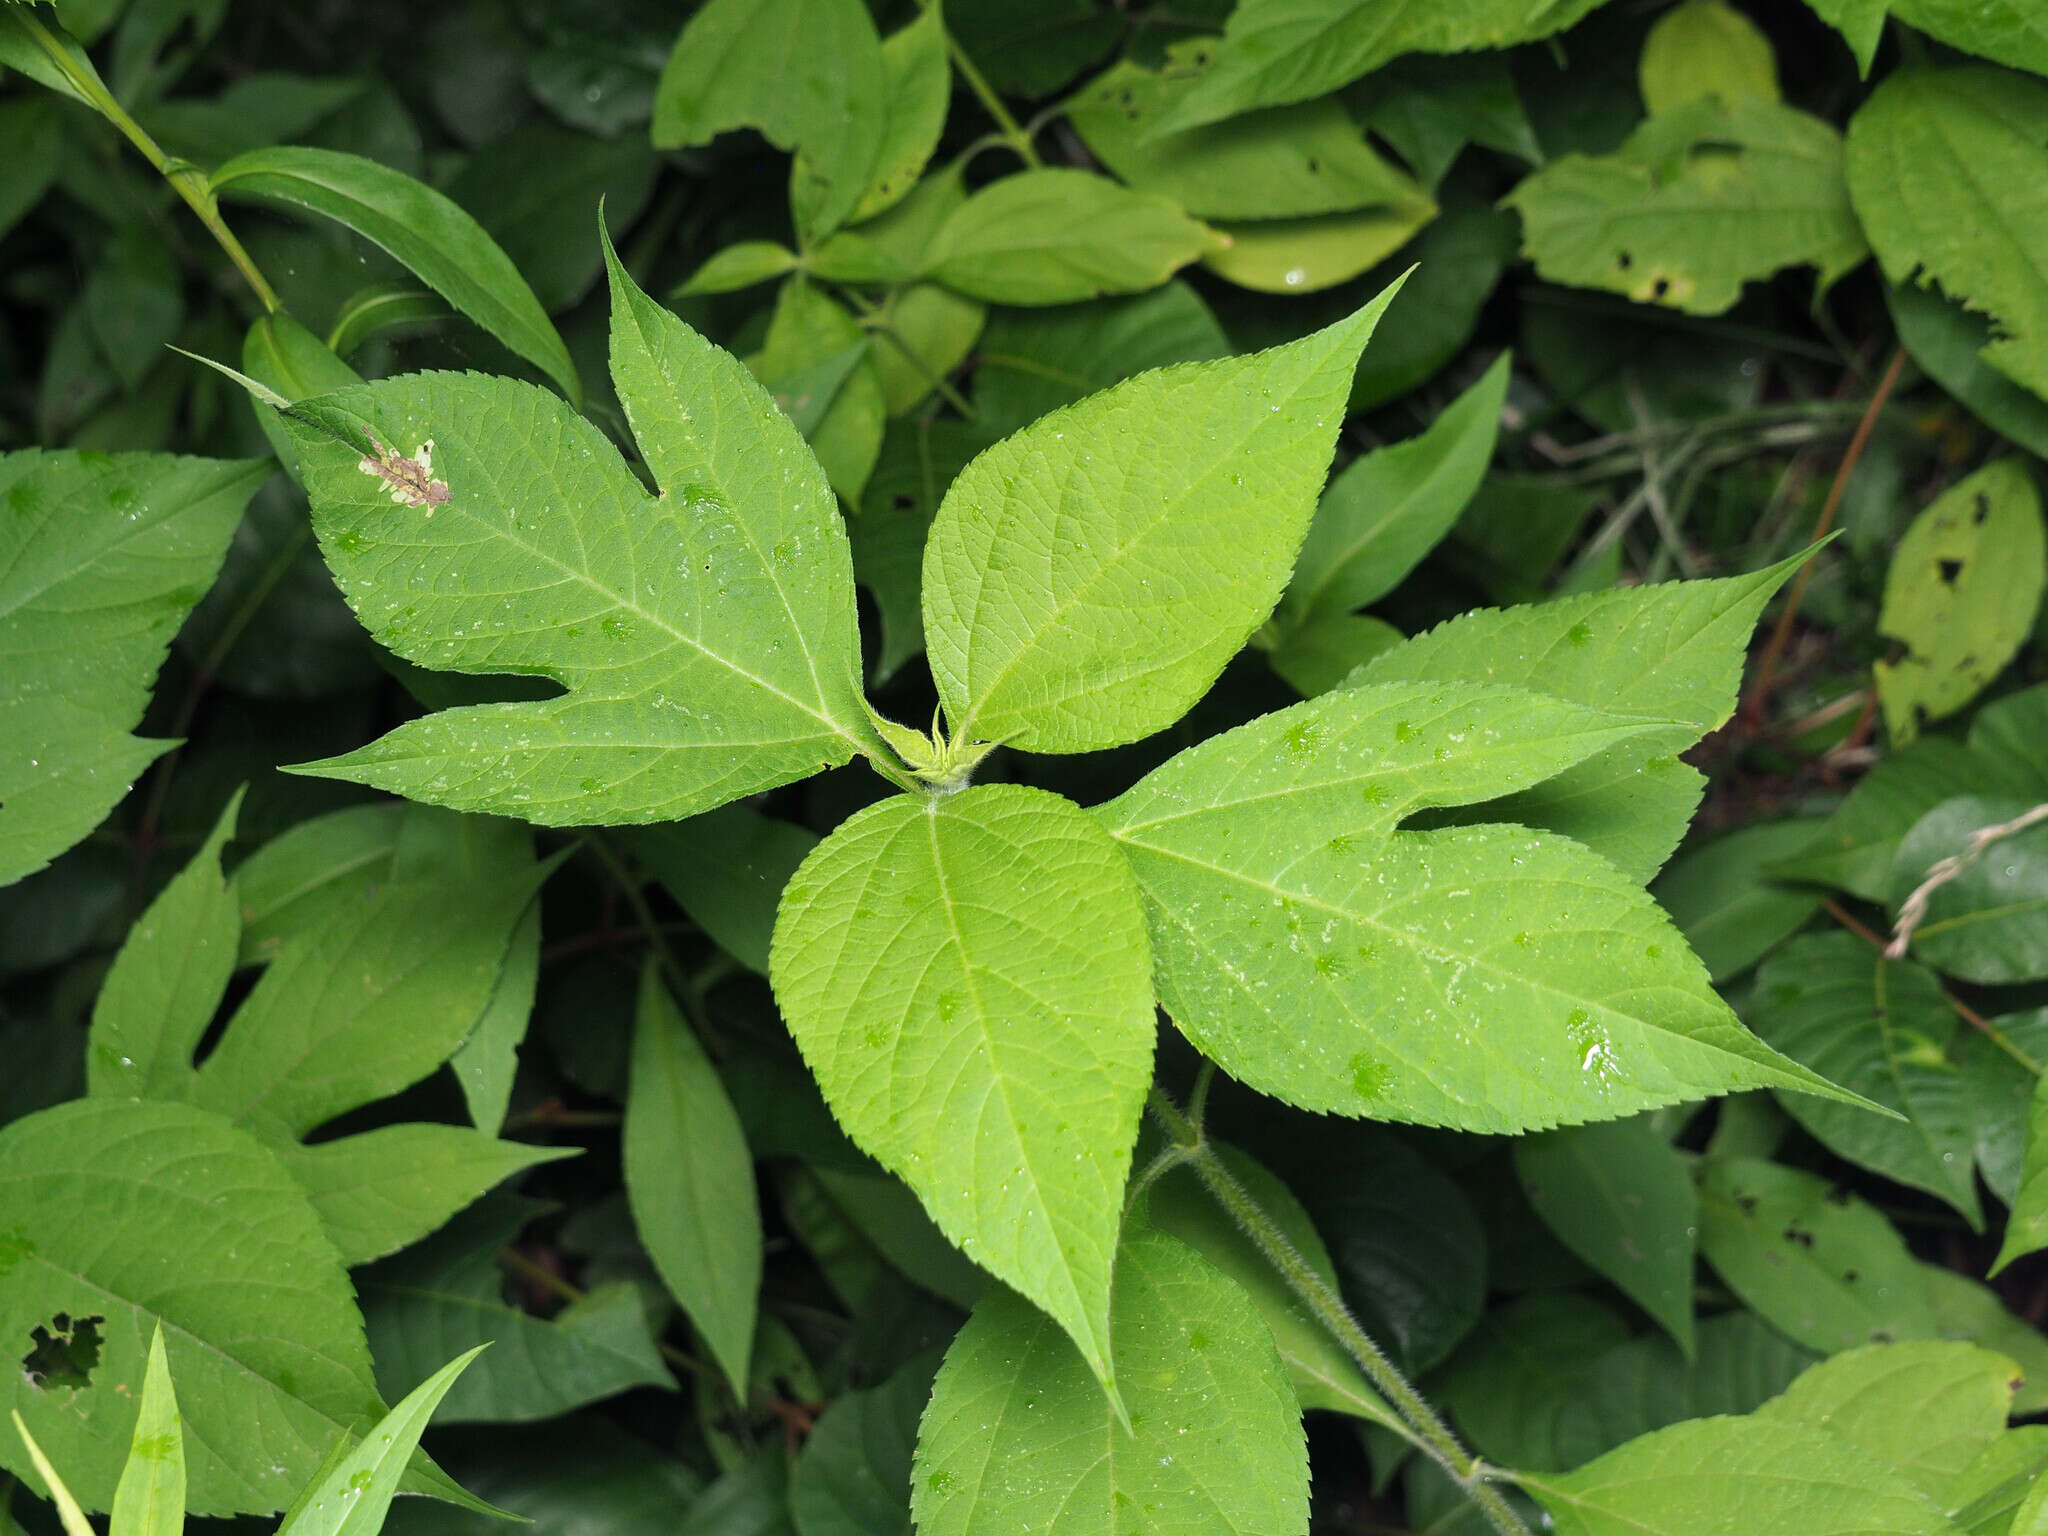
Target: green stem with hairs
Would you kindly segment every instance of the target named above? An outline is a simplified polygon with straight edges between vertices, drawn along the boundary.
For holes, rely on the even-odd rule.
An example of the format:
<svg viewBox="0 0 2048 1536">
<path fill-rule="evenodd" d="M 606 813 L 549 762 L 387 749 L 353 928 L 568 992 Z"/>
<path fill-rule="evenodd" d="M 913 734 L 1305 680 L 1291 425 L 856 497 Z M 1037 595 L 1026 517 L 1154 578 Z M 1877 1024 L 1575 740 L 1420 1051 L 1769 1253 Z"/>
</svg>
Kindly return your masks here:
<svg viewBox="0 0 2048 1536">
<path fill-rule="evenodd" d="M 1463 1448 L 1451 1429 L 1351 1315 L 1343 1301 L 1302 1256 L 1280 1228 L 1223 1163 L 1201 1127 L 1155 1086 L 1147 1099 L 1150 1112 L 1210 1193 L 1413 1431 L 1423 1450 L 1436 1461 L 1502 1536 L 1530 1536 L 1530 1530 L 1491 1479 L 1492 1468 Z"/>
<path fill-rule="evenodd" d="M 24 6 L 13 10 L 14 19 L 40 48 L 76 94 L 116 127 L 187 203 L 269 313 L 281 310 L 281 302 L 249 255 L 223 221 L 201 168 L 168 155 L 111 94 L 95 70 L 81 62 L 53 33 Z"/>
</svg>

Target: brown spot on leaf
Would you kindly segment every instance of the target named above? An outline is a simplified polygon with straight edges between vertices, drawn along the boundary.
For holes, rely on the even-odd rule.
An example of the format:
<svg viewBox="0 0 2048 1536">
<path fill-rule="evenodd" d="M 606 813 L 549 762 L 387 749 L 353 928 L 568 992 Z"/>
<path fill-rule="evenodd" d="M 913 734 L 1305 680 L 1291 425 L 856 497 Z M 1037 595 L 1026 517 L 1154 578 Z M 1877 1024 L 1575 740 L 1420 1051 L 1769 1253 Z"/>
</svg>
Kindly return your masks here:
<svg viewBox="0 0 2048 1536">
<path fill-rule="evenodd" d="M 370 440 L 375 456 L 366 455 L 359 459 L 357 469 L 378 479 L 387 487 L 394 502 L 426 510 L 430 517 L 434 508 L 447 503 L 451 494 L 447 483 L 433 478 L 431 458 L 434 444 L 431 438 L 422 442 L 410 457 L 386 447 L 373 436 Z"/>
</svg>

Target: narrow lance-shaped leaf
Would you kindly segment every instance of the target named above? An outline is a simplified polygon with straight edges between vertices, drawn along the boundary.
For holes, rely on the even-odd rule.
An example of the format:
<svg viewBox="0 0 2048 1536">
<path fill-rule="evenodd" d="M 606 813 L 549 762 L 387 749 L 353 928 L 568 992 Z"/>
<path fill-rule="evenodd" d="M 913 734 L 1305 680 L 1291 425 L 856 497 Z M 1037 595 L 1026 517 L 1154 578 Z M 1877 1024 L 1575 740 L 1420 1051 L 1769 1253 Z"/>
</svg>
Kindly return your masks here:
<svg viewBox="0 0 2048 1536">
<path fill-rule="evenodd" d="M 483 1346 L 477 1346 L 449 1362 L 389 1411 L 300 1501 L 280 1528 L 278 1536 L 377 1536 L 406 1467 L 438 1404 Z"/>
<path fill-rule="evenodd" d="M 0 674 L 8 683 L 0 698 L 0 884 L 33 872 L 87 834 L 114 808 L 142 769 L 172 744 L 133 737 L 166 645 L 215 577 L 246 502 L 270 470 L 268 462 L 28 450 L 0 456 Z"/>
<path fill-rule="evenodd" d="M 722 1084 L 650 959 L 642 974 L 623 1136 L 624 1180 L 636 1227 L 662 1280 L 708 1345 L 740 1400 L 745 1401 L 762 1261 L 762 1235 L 750 1151 Z"/>
<path fill-rule="evenodd" d="M 186 1469 L 182 1427 L 163 1338 L 161 1322 L 152 1334 L 138 1412 L 128 1456 L 111 1505 L 110 1536 L 182 1536 L 186 1502 Z"/>
<path fill-rule="evenodd" d="M 1503 353 L 1481 378 L 1443 410 L 1427 431 L 1412 439 L 1362 455 L 1335 477 L 1323 496 L 1299 556 L 1281 609 L 1296 625 L 1317 616 L 1359 609 L 1390 593 L 1448 532 L 1477 489 L 1491 460 L 1509 377 L 1511 355 Z"/>
<path fill-rule="evenodd" d="M 1146 921 L 1125 862 L 1097 824 L 1062 798 L 1019 786 L 993 784 L 945 796 L 892 797 L 851 816 L 806 859 L 784 890 L 769 966 L 777 1001 L 828 1102 L 853 1139 L 916 1192 L 935 1222 L 968 1256 L 1052 1315 L 1111 1389 L 1110 1274 L 1129 1160 L 1151 1067 L 1154 1015 Z"/>
<path fill-rule="evenodd" d="M 1298 1407 L 1263 1321 L 1238 1287 L 1177 1240 L 1132 1220 L 1118 1256 L 1113 1316 L 1116 1372 L 1130 1407 L 1131 1429 L 1118 1425 L 1080 1354 L 1052 1321 L 1008 1291 L 992 1291 L 949 1347 L 922 1424 L 913 1471 L 913 1514 L 921 1536 L 977 1536 L 980 1532 L 1057 1530 L 1061 1536 L 1118 1536 L 1131 1531 L 1263 1536 L 1306 1529 L 1308 1469 Z"/>
<path fill-rule="evenodd" d="M 1133 862 L 1152 925 L 1161 1002 L 1196 1046 L 1239 1080 L 1307 1108 L 1500 1132 L 1610 1117 L 1731 1088 L 1775 1083 L 1838 1092 L 1750 1036 L 1715 995 L 1679 935 L 1638 886 L 1572 841 L 1508 825 L 1396 832 L 1412 812 L 1521 788 L 1642 731 L 1645 724 L 1516 690 L 1465 684 L 1381 684 L 1336 692 L 1259 719 L 1181 753 L 1098 813 Z"/>
<path fill-rule="evenodd" d="M 1183 365 L 1144 374 L 1037 422 L 969 463 L 945 496 L 926 545 L 922 593 L 927 645 L 941 700 L 956 738 L 1002 740 L 1036 752 L 1082 752 L 1133 741 L 1171 724 L 1198 699 L 1277 601 L 1325 476 L 1357 357 L 1394 291 L 1390 288 L 1358 313 L 1302 340 L 1243 358 Z"/>
<path fill-rule="evenodd" d="M 341 151 L 297 145 L 273 145 L 247 152 L 219 167 L 208 181 L 209 194 L 310 211 L 338 221 L 383 248 L 519 356 L 540 367 L 576 404 L 581 402 L 581 382 L 561 338 L 512 260 L 469 214 L 442 193 L 381 163 Z"/>
<path fill-rule="evenodd" d="M 2048 1246 L 2048 1087 L 2048 1075 L 2044 1075 L 2037 1083 L 2029 1108 L 2021 1181 L 2012 1208 L 2007 1230 L 1992 1270 L 1994 1274 L 2014 1260 Z"/>
<path fill-rule="evenodd" d="M 323 550 L 345 594 L 376 637 L 408 659 L 441 670 L 550 676 L 569 691 L 539 702 L 471 706 L 432 713 L 316 770 L 442 804 L 556 824 L 673 820 L 843 762 L 875 740 L 861 699 L 852 566 L 836 503 L 815 458 L 764 390 L 733 360 L 641 293 L 611 256 L 613 285 L 612 370 L 625 411 L 662 493 L 650 497 L 600 432 L 546 392 L 508 380 L 434 373 L 396 378 L 299 406 L 293 422 Z"/>
</svg>

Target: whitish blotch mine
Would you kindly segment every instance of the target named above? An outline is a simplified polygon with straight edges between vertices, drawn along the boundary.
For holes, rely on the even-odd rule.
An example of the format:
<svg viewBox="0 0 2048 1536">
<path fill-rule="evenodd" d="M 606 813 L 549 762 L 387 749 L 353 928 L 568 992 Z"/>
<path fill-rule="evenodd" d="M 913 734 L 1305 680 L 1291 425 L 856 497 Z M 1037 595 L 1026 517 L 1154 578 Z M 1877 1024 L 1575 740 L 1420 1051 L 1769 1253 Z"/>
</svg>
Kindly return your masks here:
<svg viewBox="0 0 2048 1536">
<path fill-rule="evenodd" d="M 451 499 L 447 483 L 432 477 L 431 457 L 434 444 L 432 438 L 422 442 L 410 458 L 387 448 L 373 436 L 369 439 L 376 456 L 364 455 L 358 462 L 358 469 L 378 479 L 388 487 L 393 501 L 400 504 L 425 509 L 430 518 L 434 509 Z"/>
</svg>

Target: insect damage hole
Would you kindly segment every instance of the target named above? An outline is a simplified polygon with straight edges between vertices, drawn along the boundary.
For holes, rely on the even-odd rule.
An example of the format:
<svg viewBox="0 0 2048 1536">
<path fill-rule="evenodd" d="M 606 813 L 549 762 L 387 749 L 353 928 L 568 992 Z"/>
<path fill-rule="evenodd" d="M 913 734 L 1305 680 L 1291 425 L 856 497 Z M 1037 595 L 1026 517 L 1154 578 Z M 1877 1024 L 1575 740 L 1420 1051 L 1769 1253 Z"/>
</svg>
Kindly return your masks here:
<svg viewBox="0 0 2048 1536">
<path fill-rule="evenodd" d="M 395 503 L 424 509 L 430 518 L 434 508 L 449 502 L 449 485 L 432 477 L 432 453 L 435 445 L 431 438 L 424 440 L 409 457 L 389 448 L 373 436 L 369 440 L 374 454 L 359 458 L 357 469 L 384 483 Z"/>
<path fill-rule="evenodd" d="M 80 1390 L 90 1385 L 91 1375 L 101 1361 L 103 1314 L 73 1319 L 69 1314 L 58 1312 L 46 1324 L 35 1327 L 30 1334 L 31 1347 L 20 1363 L 24 1376 L 34 1388 L 46 1391 L 61 1388 Z"/>
</svg>

